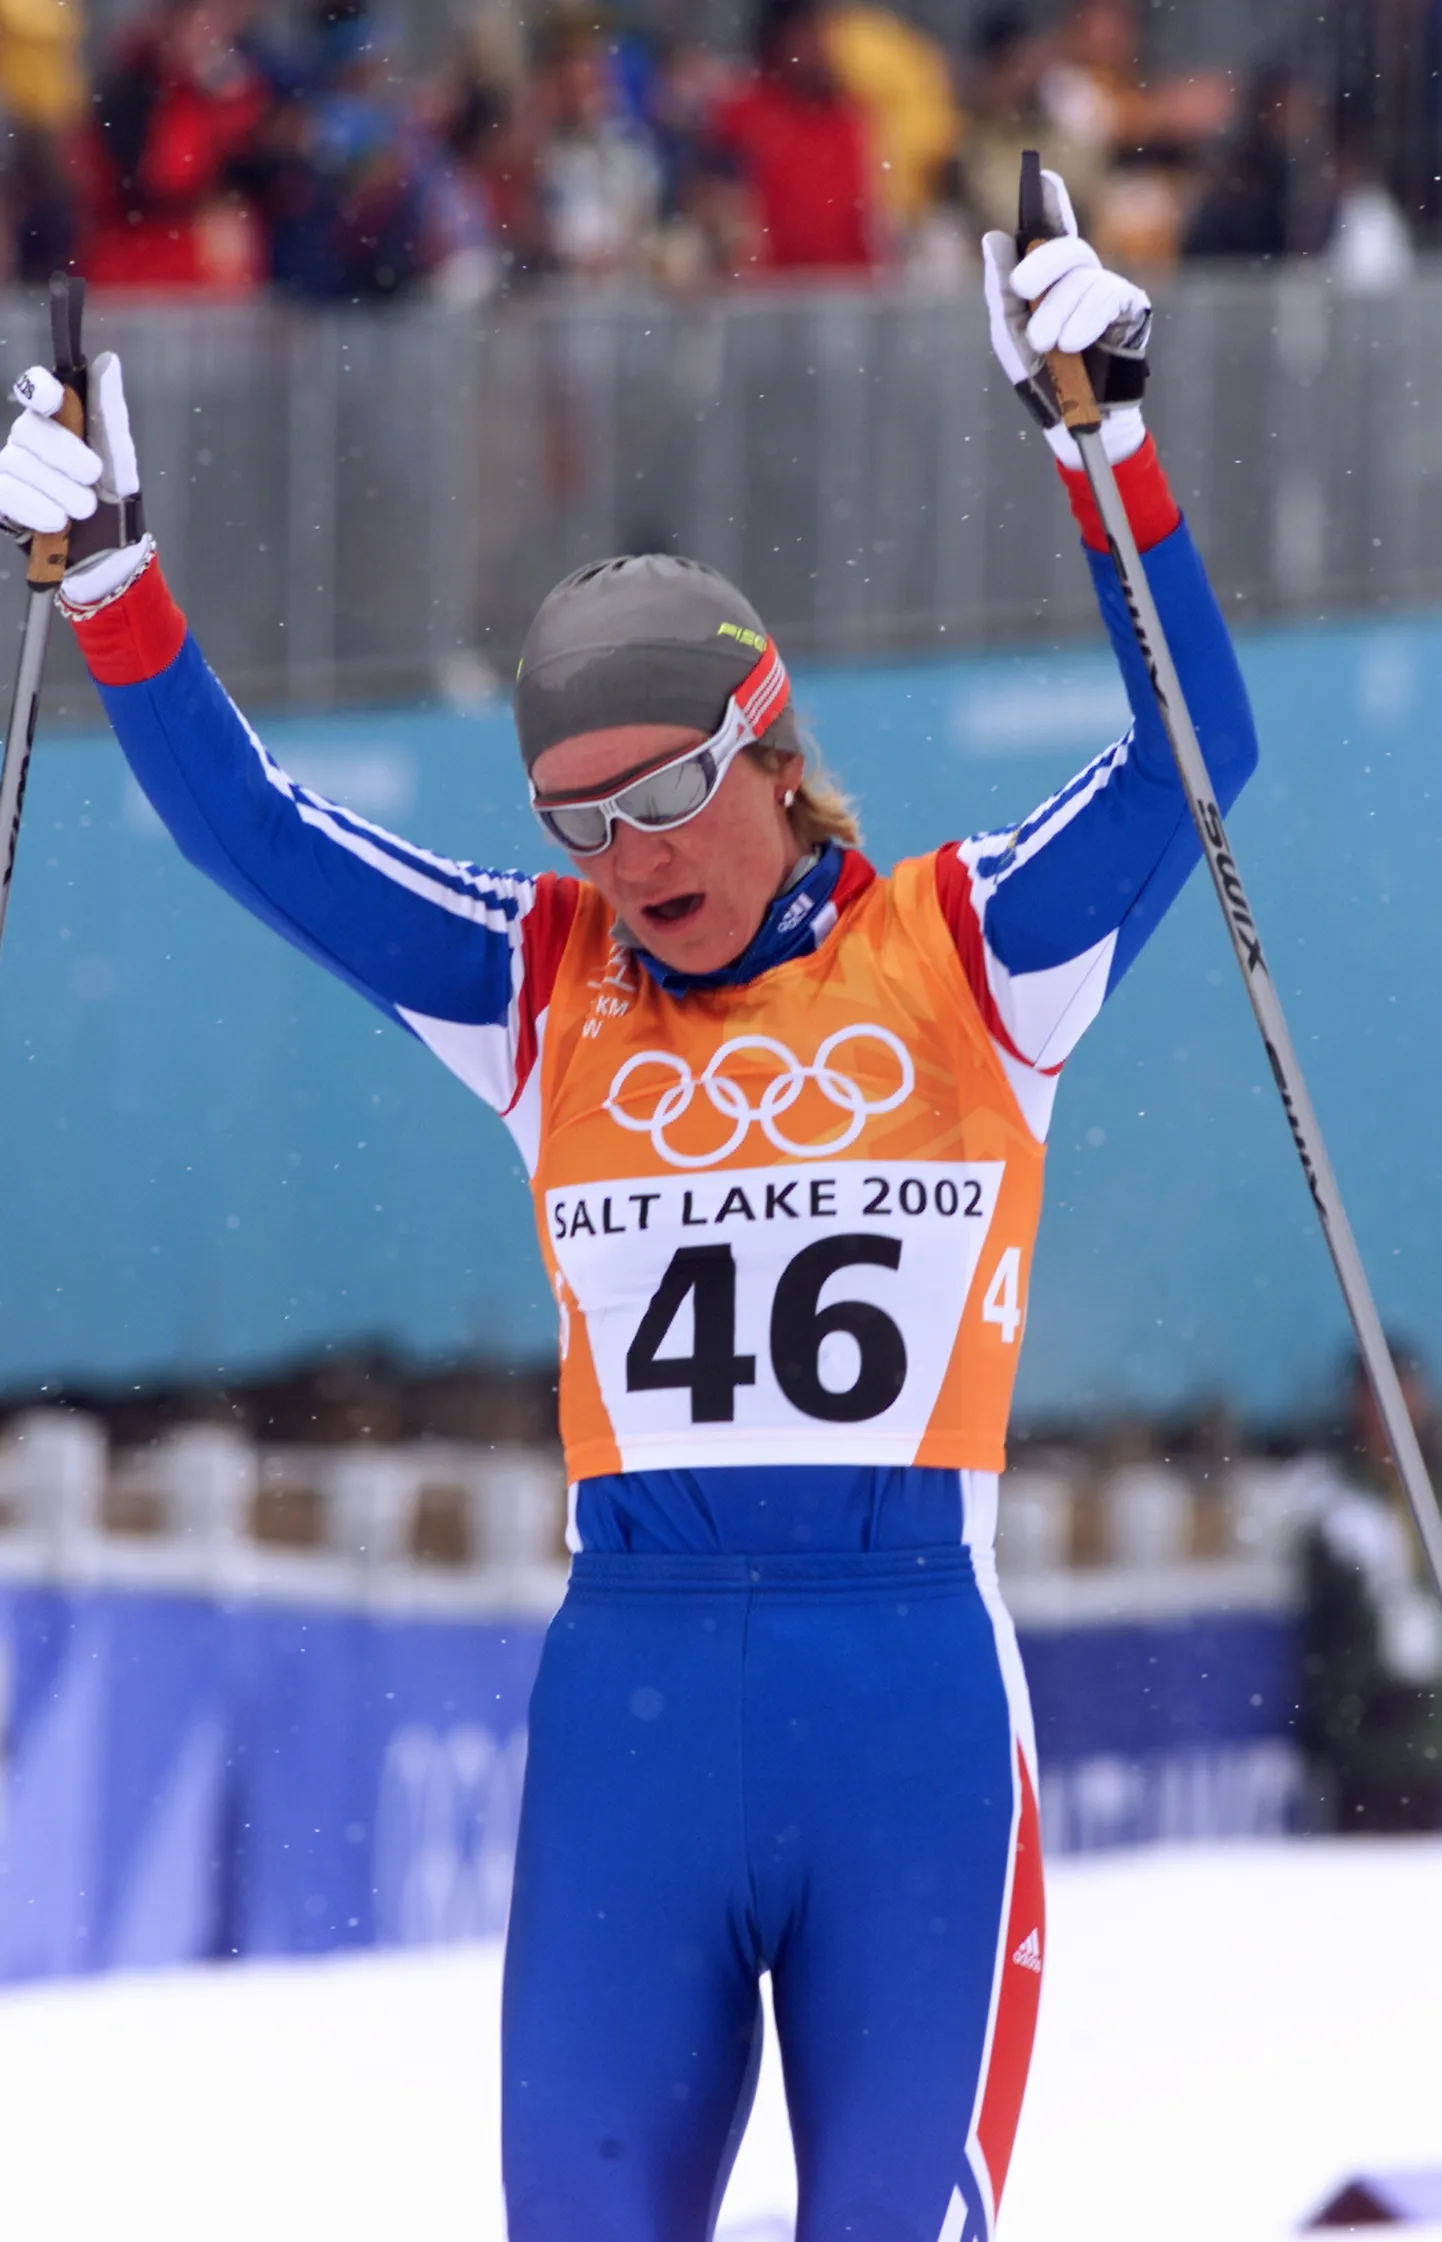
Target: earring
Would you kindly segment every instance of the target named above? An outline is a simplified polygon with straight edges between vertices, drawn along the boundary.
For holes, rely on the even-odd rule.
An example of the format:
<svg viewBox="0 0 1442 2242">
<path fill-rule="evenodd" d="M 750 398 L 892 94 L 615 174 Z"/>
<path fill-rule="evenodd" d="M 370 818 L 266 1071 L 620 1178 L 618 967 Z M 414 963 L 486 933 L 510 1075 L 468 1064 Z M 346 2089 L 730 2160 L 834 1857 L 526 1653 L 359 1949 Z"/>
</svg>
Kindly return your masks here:
<svg viewBox="0 0 1442 2242">
<path fill-rule="evenodd" d="M 789 810 L 795 799 L 795 789 L 787 789 L 782 797 L 782 806 Z"/>
</svg>

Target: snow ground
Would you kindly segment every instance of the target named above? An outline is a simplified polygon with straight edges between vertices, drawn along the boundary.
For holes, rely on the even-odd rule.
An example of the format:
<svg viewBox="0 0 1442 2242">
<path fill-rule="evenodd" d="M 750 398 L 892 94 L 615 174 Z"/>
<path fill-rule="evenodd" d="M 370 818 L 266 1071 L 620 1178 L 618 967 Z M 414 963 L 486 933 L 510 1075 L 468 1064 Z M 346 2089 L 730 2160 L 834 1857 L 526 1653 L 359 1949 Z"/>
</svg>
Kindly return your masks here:
<svg viewBox="0 0 1442 2242">
<path fill-rule="evenodd" d="M 1060 1863 L 1051 1873 L 1050 1949 L 1038 2050 L 1000 2232 L 1004 2242 L 1276 2242 L 1355 2169 L 1442 2165 L 1442 1841 L 1184 1849 Z M 498 1949 L 478 1948 L 173 1973 L 12 1990 L 0 1997 L 0 2233 L 26 2242 L 309 2242 L 320 2236 L 351 2242 L 502 2242 L 496 2127 Z M 722 2221 L 723 2242 L 784 2242 L 795 2195 L 773 2046 Z"/>
</svg>

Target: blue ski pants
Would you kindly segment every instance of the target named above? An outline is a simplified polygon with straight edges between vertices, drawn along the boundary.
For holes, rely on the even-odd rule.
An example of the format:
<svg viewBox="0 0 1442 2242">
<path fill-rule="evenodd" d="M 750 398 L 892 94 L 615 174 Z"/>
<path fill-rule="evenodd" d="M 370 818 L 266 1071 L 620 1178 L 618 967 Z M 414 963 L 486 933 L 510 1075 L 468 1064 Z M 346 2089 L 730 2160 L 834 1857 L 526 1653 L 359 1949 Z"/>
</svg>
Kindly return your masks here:
<svg viewBox="0 0 1442 2242">
<path fill-rule="evenodd" d="M 799 2242 L 988 2242 L 1012 2143 L 1034 2031 L 1042 1961 L 1043 1901 L 1029 1718 L 1010 1620 L 962 1548 L 796 1557 L 581 1554 L 547 1641 L 535 1691 L 506 1967 L 503 2032 L 503 2151 L 510 2242 L 707 2242 L 750 2104 L 760 2052 L 759 1978 L 769 1970 L 799 2175 Z"/>
</svg>

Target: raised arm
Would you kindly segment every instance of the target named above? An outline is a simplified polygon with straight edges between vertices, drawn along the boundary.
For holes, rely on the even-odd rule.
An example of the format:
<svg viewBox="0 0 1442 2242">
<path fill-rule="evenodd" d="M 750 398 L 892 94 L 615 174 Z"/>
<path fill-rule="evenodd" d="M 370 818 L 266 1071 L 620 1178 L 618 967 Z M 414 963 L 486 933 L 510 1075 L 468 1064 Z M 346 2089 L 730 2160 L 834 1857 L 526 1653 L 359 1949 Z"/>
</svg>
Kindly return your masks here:
<svg viewBox="0 0 1442 2242">
<path fill-rule="evenodd" d="M 1127 733 L 1018 824 L 944 847 L 938 857 L 938 890 L 974 988 L 1034 1126 L 1046 1128 L 1056 1073 L 1200 860 L 1200 848 L 1091 495 L 1065 430 L 1047 431 L 1076 517 L 1133 716 Z M 1104 434 L 1219 801 L 1227 810 L 1257 761 L 1257 743 L 1246 691 L 1224 621 L 1141 417 L 1137 372 L 1150 315 L 1145 296 L 1101 267 L 1072 230 L 1018 265 L 1005 236 L 987 235 L 988 290 L 997 355 L 1019 390 L 1030 389 L 1046 348 L 1115 342 L 1132 367 L 1117 385 L 1129 389 L 1106 414 Z"/>
<path fill-rule="evenodd" d="M 152 540 L 146 535 L 91 556 L 67 575 L 61 601 L 135 777 L 187 858 L 254 914 L 423 1040 L 474 1092 L 505 1113 L 517 1109 L 534 1066 L 538 1026 L 575 908 L 576 884 L 570 879 L 482 869 L 420 849 L 298 784 L 279 768 L 210 669 L 166 585 Z M 99 480 L 103 504 L 138 490 L 118 363 L 99 359 L 92 373 L 91 449 L 33 410 L 23 414 L 0 458 L 0 509 L 17 528 L 37 529 L 46 498 L 75 518 L 95 513 L 92 485 Z"/>
</svg>

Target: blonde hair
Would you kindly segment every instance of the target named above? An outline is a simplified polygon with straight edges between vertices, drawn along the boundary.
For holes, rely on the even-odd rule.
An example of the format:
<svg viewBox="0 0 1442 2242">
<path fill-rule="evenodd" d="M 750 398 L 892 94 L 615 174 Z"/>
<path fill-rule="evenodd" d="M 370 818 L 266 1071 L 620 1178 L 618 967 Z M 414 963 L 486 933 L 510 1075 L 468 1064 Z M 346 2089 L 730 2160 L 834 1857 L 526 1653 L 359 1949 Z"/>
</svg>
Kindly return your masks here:
<svg viewBox="0 0 1442 2242">
<path fill-rule="evenodd" d="M 799 754 L 806 760 L 803 775 L 789 809 L 790 823 L 801 847 L 808 850 L 834 840 L 844 847 L 855 848 L 861 846 L 861 828 L 854 804 L 824 766 L 815 742 L 803 734 L 793 709 L 789 706 L 748 753 L 766 772 L 778 775 L 786 759 Z"/>
</svg>

